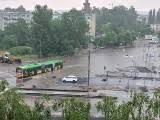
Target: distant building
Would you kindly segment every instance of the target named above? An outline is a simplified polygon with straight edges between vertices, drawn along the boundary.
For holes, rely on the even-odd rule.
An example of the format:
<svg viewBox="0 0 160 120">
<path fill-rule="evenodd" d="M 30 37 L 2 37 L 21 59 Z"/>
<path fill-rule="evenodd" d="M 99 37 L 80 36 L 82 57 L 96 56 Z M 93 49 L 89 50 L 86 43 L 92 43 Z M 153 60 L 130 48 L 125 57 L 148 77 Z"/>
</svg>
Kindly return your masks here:
<svg viewBox="0 0 160 120">
<path fill-rule="evenodd" d="M 150 26 L 153 31 L 154 29 L 154 32 L 160 32 L 160 24 L 151 24 Z"/>
<path fill-rule="evenodd" d="M 54 10 L 53 13 L 53 19 L 61 19 L 62 16 L 64 12 L 69 12 L 66 10 Z"/>
<path fill-rule="evenodd" d="M 92 42 L 95 38 L 96 32 L 96 16 L 93 12 L 89 2 L 89 0 L 85 0 L 85 3 L 83 4 L 84 6 L 82 10 L 85 16 L 86 20 L 89 25 L 89 30 L 88 35 L 91 36 Z"/>
<path fill-rule="evenodd" d="M 6 26 L 12 23 L 16 23 L 19 19 L 24 19 L 27 23 L 31 22 L 32 18 L 32 13 L 28 11 L 7 11 L 4 10 L 0 11 L 0 29 L 3 30 L 4 30 Z"/>
<path fill-rule="evenodd" d="M 85 17 L 87 22 L 89 26 L 89 30 L 88 35 L 92 38 L 90 39 L 94 40 L 96 33 L 96 15 L 94 14 L 85 14 Z"/>
<path fill-rule="evenodd" d="M 62 14 L 58 12 L 54 11 L 56 12 L 53 12 L 53 19 L 61 19 Z"/>
<path fill-rule="evenodd" d="M 137 16 L 137 21 L 138 21 L 148 24 L 148 18 L 149 16 L 148 12 L 137 11 L 138 17 Z"/>
<path fill-rule="evenodd" d="M 146 15 L 138 15 L 137 20 L 138 21 L 142 22 L 147 24 L 148 22 L 148 16 Z"/>
</svg>

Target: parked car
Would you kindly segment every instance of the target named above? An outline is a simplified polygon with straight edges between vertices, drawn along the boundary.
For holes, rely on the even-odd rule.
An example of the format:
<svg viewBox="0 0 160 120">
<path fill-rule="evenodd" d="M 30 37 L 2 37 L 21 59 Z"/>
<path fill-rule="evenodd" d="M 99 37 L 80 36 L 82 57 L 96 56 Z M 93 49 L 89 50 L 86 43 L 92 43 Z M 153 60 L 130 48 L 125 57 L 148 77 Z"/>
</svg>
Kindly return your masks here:
<svg viewBox="0 0 160 120">
<path fill-rule="evenodd" d="M 74 82 L 74 83 L 78 81 L 78 78 L 76 76 L 70 75 L 68 76 L 63 78 L 62 81 L 65 82 Z"/>
</svg>

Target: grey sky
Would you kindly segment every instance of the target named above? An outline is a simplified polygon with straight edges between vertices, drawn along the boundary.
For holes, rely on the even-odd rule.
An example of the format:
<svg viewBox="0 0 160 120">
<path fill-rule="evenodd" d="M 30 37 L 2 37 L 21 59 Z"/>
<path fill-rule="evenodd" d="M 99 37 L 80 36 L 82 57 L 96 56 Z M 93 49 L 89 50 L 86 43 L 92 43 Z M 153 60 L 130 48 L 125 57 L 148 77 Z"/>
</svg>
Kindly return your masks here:
<svg viewBox="0 0 160 120">
<path fill-rule="evenodd" d="M 32 10 L 36 4 L 40 4 L 42 5 L 46 4 L 51 8 L 54 10 L 63 10 L 70 9 L 74 7 L 74 8 L 81 9 L 84 1 L 86 0 L 0 0 L 0 9 L 2 9 L 6 7 L 16 7 L 20 5 L 22 5 L 27 9 Z M 117 5 L 124 5 L 128 7 L 132 5 L 138 10 L 147 11 L 150 9 L 155 8 L 160 8 L 160 0 L 90 0 L 92 6 L 103 7 L 103 6 L 107 7 L 111 7 Z"/>
</svg>

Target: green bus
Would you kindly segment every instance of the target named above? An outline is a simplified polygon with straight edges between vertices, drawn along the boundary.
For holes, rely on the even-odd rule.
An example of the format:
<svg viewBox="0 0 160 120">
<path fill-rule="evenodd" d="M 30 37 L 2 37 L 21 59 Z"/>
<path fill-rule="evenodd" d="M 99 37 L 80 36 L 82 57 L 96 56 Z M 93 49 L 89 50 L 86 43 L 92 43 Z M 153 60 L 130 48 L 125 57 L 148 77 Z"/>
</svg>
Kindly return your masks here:
<svg viewBox="0 0 160 120">
<path fill-rule="evenodd" d="M 43 73 L 56 70 L 59 70 L 63 68 L 63 61 L 61 60 L 51 60 L 53 61 L 48 61 L 39 63 L 31 64 L 26 65 L 17 67 L 16 70 L 16 77 L 19 78 L 23 78 L 32 76 Z"/>
</svg>

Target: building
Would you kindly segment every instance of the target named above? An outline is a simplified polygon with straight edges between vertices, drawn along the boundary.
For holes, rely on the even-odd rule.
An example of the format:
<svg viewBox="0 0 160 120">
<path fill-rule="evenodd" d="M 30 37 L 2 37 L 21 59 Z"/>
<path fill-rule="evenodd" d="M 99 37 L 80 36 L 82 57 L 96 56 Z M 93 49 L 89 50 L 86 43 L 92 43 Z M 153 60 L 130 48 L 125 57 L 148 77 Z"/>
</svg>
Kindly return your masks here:
<svg viewBox="0 0 160 120">
<path fill-rule="evenodd" d="M 61 19 L 61 18 L 63 14 L 64 13 L 69 11 L 66 10 L 54 10 L 53 13 L 53 19 Z"/>
<path fill-rule="evenodd" d="M 96 31 L 96 15 L 94 14 L 85 14 L 85 18 L 89 26 L 89 29 L 88 34 L 91 38 L 93 41 L 95 39 Z"/>
<path fill-rule="evenodd" d="M 147 11 L 137 11 L 137 16 L 138 14 L 137 18 L 137 22 L 138 21 L 148 24 L 148 19 L 149 15 Z"/>
<path fill-rule="evenodd" d="M 1 11 L 0 12 L 0 30 L 4 30 L 6 26 L 12 23 L 16 23 L 19 19 L 24 19 L 27 23 L 31 22 L 32 18 L 32 13 L 29 11 L 7 11 L 3 10 Z"/>
<path fill-rule="evenodd" d="M 147 24 L 148 22 L 148 16 L 146 15 L 147 16 L 143 15 L 138 15 L 137 20 L 137 21 L 142 22 Z"/>
<path fill-rule="evenodd" d="M 153 31 L 156 32 L 160 32 L 160 24 L 151 24 L 150 26 Z"/>
<path fill-rule="evenodd" d="M 96 16 L 92 10 L 91 6 L 90 5 L 89 0 L 85 0 L 85 3 L 83 4 L 84 6 L 82 10 L 85 16 L 87 22 L 89 26 L 89 30 L 88 34 L 91 38 L 92 41 L 94 41 L 96 33 Z"/>
</svg>

